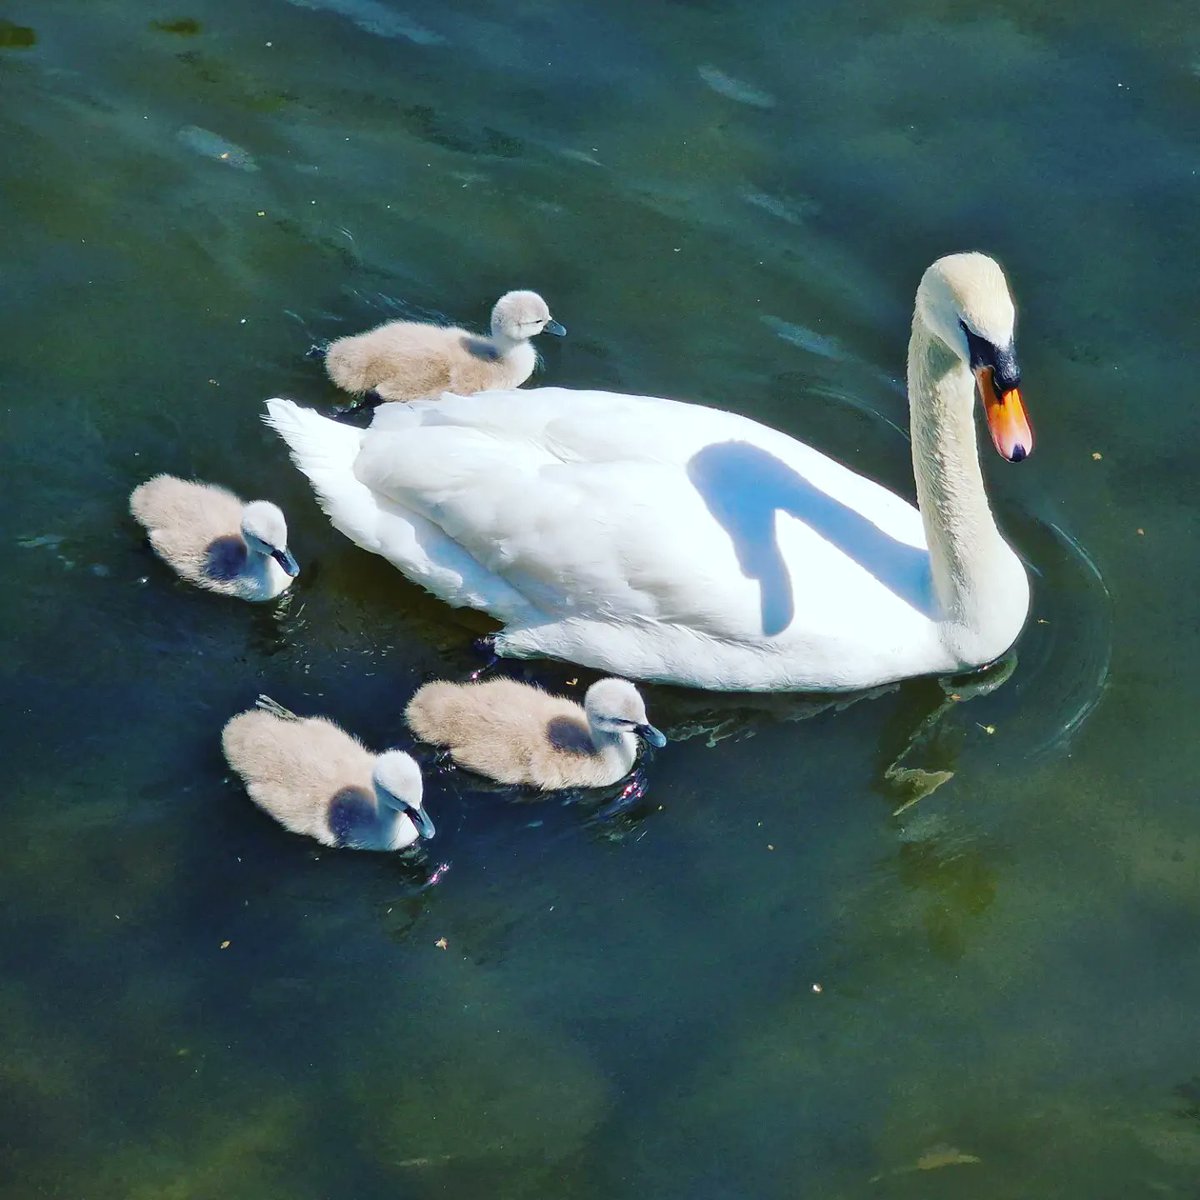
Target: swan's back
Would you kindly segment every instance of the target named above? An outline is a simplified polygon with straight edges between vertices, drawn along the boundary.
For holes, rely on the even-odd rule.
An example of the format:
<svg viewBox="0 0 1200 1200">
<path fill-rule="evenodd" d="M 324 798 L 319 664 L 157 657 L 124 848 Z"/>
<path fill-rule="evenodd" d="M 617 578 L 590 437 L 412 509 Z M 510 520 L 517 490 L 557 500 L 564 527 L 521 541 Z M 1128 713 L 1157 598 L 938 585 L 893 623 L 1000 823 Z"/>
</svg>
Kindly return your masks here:
<svg viewBox="0 0 1200 1200">
<path fill-rule="evenodd" d="M 550 621 L 618 626 L 626 645 L 613 659 L 581 658 L 573 645 L 545 652 L 642 677 L 688 679 L 688 668 L 711 642 L 764 652 L 750 672 L 758 675 L 783 639 L 808 639 L 804 653 L 824 678 L 837 677 L 839 656 L 864 652 L 864 626 L 891 648 L 935 637 L 929 561 L 920 514 L 913 505 L 805 444 L 734 413 L 663 399 L 548 388 L 443 398 L 436 405 L 382 406 L 362 442 L 353 473 L 371 492 L 433 524 L 534 611 L 490 609 L 512 626 L 546 626 Z M 652 625 L 656 648 L 663 648 L 666 627 L 679 631 L 672 670 L 656 670 L 635 644 Z M 862 664 L 846 661 L 849 676 Z M 578 641 L 596 641 L 590 629 Z"/>
<path fill-rule="evenodd" d="M 330 824 L 330 807 L 334 800 L 342 811 L 362 810 L 365 804 L 375 813 L 376 807 L 372 774 L 375 758 L 358 740 L 327 719 L 319 717 L 287 719 L 262 710 L 251 710 L 232 717 L 222 732 L 222 747 L 228 763 L 240 775 L 253 802 L 291 831 L 310 836 L 331 847 L 342 843 Z"/>
<path fill-rule="evenodd" d="M 853 689 L 955 665 L 942 646 L 922 517 L 911 503 L 793 438 L 734 413 L 660 398 L 542 387 L 529 391 L 495 391 L 377 408 L 371 427 L 344 445 L 336 425 L 280 399 L 269 401 L 269 422 L 286 438 L 336 526 L 450 603 L 484 608 L 505 623 L 496 644 L 503 655 L 557 657 L 628 677 L 732 690 Z"/>
<path fill-rule="evenodd" d="M 571 700 L 546 693 L 539 688 L 506 678 L 473 683 L 459 684 L 436 680 L 421 687 L 409 703 L 404 716 L 416 736 L 428 743 L 448 748 L 455 762 L 489 778 L 508 785 L 526 784 L 548 790 L 569 787 L 587 787 L 609 782 L 609 767 L 594 745 L 583 709 Z"/>
</svg>

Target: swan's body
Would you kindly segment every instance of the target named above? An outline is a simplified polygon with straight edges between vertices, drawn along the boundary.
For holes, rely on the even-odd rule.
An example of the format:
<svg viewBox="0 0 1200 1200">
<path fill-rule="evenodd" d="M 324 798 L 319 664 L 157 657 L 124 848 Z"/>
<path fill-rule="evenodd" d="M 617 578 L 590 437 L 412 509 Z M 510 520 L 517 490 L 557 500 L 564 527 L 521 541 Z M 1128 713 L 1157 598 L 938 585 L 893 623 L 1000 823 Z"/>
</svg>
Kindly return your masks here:
<svg viewBox="0 0 1200 1200">
<path fill-rule="evenodd" d="M 662 734 L 648 723 L 643 700 L 633 685 L 621 679 L 602 679 L 588 688 L 583 706 L 565 697 L 551 695 L 531 685 L 507 678 L 464 684 L 436 681 L 421 686 L 406 708 L 405 717 L 414 734 L 429 744 L 446 747 L 456 763 L 498 782 L 511 785 L 529 785 L 543 790 L 602 787 L 618 782 L 630 772 L 636 760 L 639 736 L 659 747 L 666 742 Z"/>
<path fill-rule="evenodd" d="M 400 850 L 435 832 L 422 806 L 422 782 L 419 768 L 410 756 L 397 750 L 376 755 L 327 718 L 299 718 L 263 697 L 258 708 L 235 715 L 222 730 L 222 747 L 229 765 L 240 775 L 253 802 L 290 831 L 309 836 L 328 846 L 385 851 Z"/>
<path fill-rule="evenodd" d="M 998 448 L 1015 460 L 1030 449 L 1012 356 L 1013 308 L 999 267 L 983 255 L 956 255 L 933 265 L 921 281 L 909 354 L 914 464 L 921 510 L 805 444 L 734 413 L 657 398 L 556 389 L 486 394 L 380 408 L 368 430 L 346 428 L 280 399 L 269 401 L 267 421 L 285 438 L 335 527 L 450 603 L 483 608 L 505 623 L 495 645 L 503 655 L 558 657 L 626 676 L 722 690 L 848 690 L 915 675 L 975 668 L 1004 653 L 1022 628 L 1030 598 L 1024 568 L 995 526 L 983 488 L 973 418 L 976 371 Z"/>
<path fill-rule="evenodd" d="M 263 500 L 246 504 L 225 488 L 160 474 L 135 489 L 130 496 L 130 510 L 135 519 L 146 528 L 152 548 L 180 577 L 208 590 L 252 601 L 270 600 L 288 588 L 300 569 L 287 548 L 287 530 L 283 515 L 276 506 Z"/>
<path fill-rule="evenodd" d="M 406 401 L 435 397 L 446 391 L 464 395 L 486 390 L 518 387 L 530 377 L 536 364 L 536 354 L 528 339 L 543 332 L 565 334 L 564 328 L 552 319 L 545 301 L 534 292 L 520 291 L 503 295 L 493 309 L 490 336 L 485 337 L 457 327 L 445 327 L 427 323 L 400 321 L 386 323 L 362 334 L 336 339 L 325 352 L 325 366 L 333 383 L 356 396 L 372 391 L 383 401 Z"/>
</svg>

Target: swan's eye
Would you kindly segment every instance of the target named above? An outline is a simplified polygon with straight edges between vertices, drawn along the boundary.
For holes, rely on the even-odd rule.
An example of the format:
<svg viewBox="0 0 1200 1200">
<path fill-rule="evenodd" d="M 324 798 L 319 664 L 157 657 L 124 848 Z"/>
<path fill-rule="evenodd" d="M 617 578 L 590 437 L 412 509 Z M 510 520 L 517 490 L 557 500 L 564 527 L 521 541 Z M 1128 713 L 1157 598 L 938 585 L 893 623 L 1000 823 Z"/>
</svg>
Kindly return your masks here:
<svg viewBox="0 0 1200 1200">
<path fill-rule="evenodd" d="M 974 373 L 985 367 L 992 368 L 997 388 L 1002 392 L 1007 392 L 1020 386 L 1021 376 L 1012 342 L 1001 348 L 973 331 L 960 319 L 959 323 L 966 337 L 970 356 L 970 368 Z"/>
<path fill-rule="evenodd" d="M 970 357 L 970 366 L 973 372 L 987 366 L 994 366 L 995 348 L 991 342 L 974 332 L 961 318 L 959 324 L 967 340 Z"/>
</svg>

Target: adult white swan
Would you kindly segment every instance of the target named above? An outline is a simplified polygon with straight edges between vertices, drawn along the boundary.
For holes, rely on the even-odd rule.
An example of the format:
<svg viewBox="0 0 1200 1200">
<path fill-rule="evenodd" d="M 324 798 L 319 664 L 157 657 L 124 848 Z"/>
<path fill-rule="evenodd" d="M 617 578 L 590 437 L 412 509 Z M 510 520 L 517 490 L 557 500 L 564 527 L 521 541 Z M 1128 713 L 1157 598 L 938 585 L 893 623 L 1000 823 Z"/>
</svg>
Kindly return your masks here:
<svg viewBox="0 0 1200 1200">
<path fill-rule="evenodd" d="M 955 671 L 984 665 L 1011 646 L 1026 618 L 1029 596 L 1026 571 L 997 528 L 984 491 L 973 419 L 976 383 L 997 450 L 1010 461 L 1021 461 L 1033 447 L 1013 351 L 1014 309 L 1001 268 L 987 256 L 971 252 L 942 258 L 927 270 L 918 288 L 908 361 L 913 458 L 919 509 L 806 445 L 737 414 L 665 399 L 553 388 L 501 391 L 380 407 L 369 430 L 347 427 L 280 399 L 269 400 L 266 421 L 282 435 L 336 528 L 451 604 L 483 608 L 505 623 L 495 643 L 502 656 L 555 656 L 623 676 L 722 690 L 846 690 L 925 673 Z"/>
</svg>

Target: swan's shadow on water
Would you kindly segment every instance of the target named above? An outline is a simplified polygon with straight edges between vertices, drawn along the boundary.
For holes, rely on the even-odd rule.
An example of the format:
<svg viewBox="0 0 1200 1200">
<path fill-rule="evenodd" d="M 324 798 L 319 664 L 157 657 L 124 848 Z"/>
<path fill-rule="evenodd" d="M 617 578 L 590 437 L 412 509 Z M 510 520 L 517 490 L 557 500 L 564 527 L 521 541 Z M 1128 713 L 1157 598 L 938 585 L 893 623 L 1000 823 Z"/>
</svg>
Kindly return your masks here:
<svg viewBox="0 0 1200 1200">
<path fill-rule="evenodd" d="M 687 474 L 713 516 L 731 538 L 743 575 L 759 581 L 761 592 L 761 617 L 764 636 L 777 636 L 790 625 L 795 614 L 795 587 L 819 585 L 820 580 L 793 580 L 778 544 L 776 532 L 777 512 L 792 515 L 868 571 L 902 601 L 931 618 L 926 553 L 888 535 L 866 517 L 832 497 L 774 455 L 750 443 L 732 441 L 709 444 L 690 458 Z"/>
</svg>

